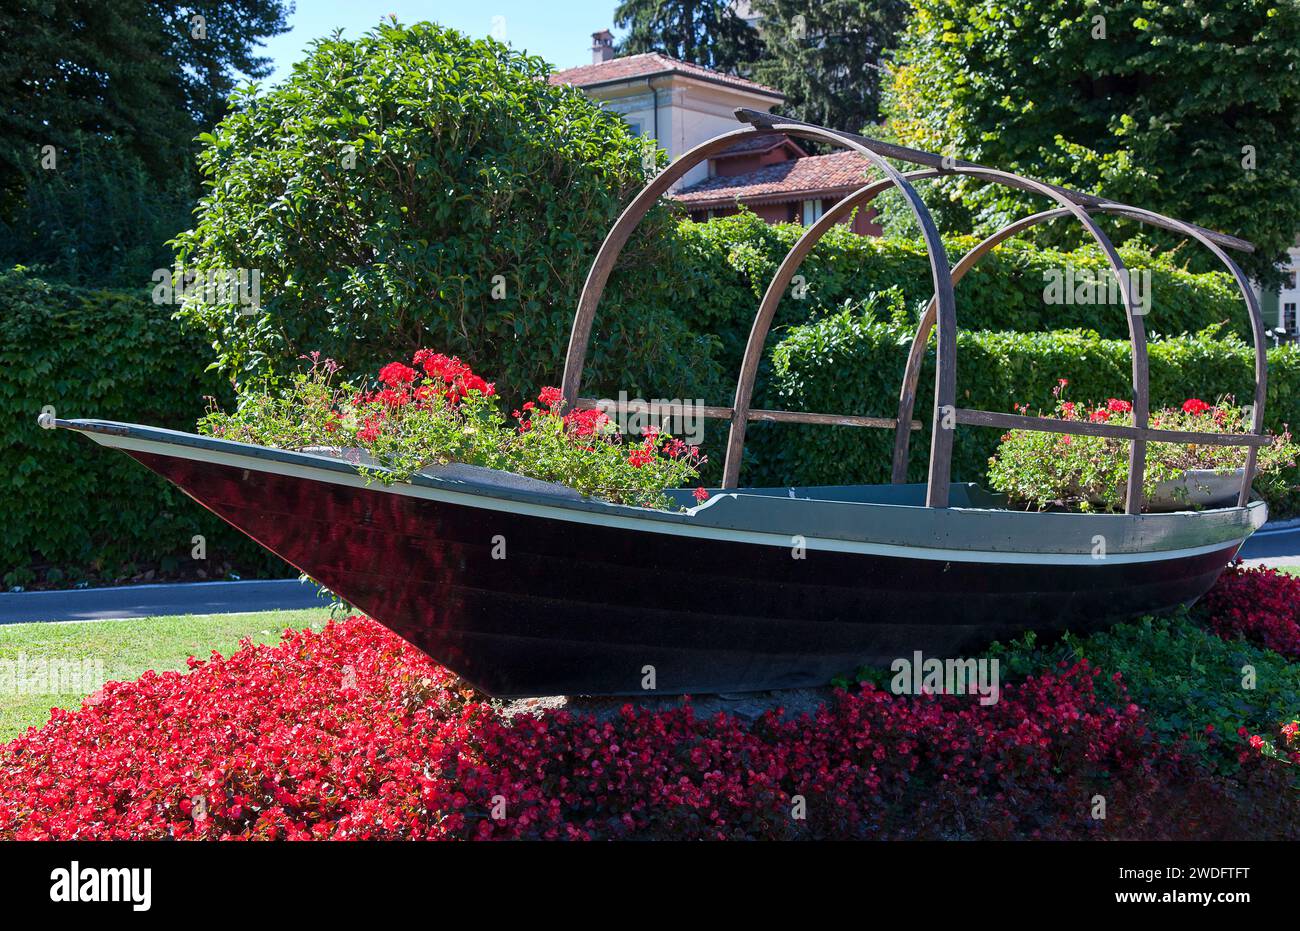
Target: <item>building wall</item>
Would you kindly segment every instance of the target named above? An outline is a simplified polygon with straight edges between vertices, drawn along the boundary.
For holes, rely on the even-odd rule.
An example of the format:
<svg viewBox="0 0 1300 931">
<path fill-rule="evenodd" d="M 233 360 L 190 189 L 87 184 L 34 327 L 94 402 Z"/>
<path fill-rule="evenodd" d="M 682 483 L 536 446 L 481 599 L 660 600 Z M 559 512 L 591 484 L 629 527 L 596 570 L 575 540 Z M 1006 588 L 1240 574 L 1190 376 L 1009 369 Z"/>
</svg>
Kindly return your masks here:
<svg viewBox="0 0 1300 931">
<path fill-rule="evenodd" d="M 639 79 L 618 85 L 584 88 L 584 92 L 620 115 L 644 137 L 656 137 L 656 93 L 658 100 L 658 143 L 667 153 L 670 162 L 697 145 L 717 135 L 743 127 L 732 114 L 738 106 L 770 111 L 776 102 L 768 97 L 675 75 L 645 79 Z M 692 169 L 674 186 L 673 191 L 708 178 L 709 169 L 707 162 Z"/>
<path fill-rule="evenodd" d="M 1278 293 L 1276 313 L 1266 319 L 1266 324 L 1275 329 L 1285 329 L 1288 336 L 1294 340 L 1297 332 L 1297 324 L 1300 319 L 1300 259 L 1300 248 L 1293 248 L 1288 251 L 1289 260 L 1288 265 L 1289 277 Z"/>
<path fill-rule="evenodd" d="M 1300 244 L 1288 250 L 1286 269 L 1289 277 L 1278 290 L 1264 291 L 1257 285 L 1253 285 L 1265 326 L 1283 335 L 1285 339 L 1296 340 L 1300 332 L 1300 263 Z"/>
<path fill-rule="evenodd" d="M 769 224 L 780 223 L 802 223 L 802 200 L 789 202 L 749 204 L 748 209 Z M 878 212 L 873 208 L 858 209 L 851 228 L 859 235 L 880 236 L 883 231 L 880 225 L 874 221 Z M 689 214 L 692 220 L 703 221 L 712 216 L 716 217 L 731 216 L 739 211 L 734 207 L 725 207 L 708 210 L 692 210 Z M 833 198 L 822 201 L 822 211 L 828 210 L 836 202 Z M 848 221 L 841 221 L 842 225 Z"/>
</svg>

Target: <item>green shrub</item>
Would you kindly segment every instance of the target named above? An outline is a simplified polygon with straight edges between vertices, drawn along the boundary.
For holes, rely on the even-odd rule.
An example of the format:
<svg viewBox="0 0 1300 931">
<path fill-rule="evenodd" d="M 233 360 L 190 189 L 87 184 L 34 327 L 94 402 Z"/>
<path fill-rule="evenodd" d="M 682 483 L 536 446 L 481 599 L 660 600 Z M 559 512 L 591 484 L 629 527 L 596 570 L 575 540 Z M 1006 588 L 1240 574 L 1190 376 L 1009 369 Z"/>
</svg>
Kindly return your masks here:
<svg viewBox="0 0 1300 931">
<path fill-rule="evenodd" d="M 1275 734 L 1279 724 L 1294 719 L 1300 711 L 1300 667 L 1271 651 L 1240 640 L 1226 640 L 1208 631 L 1182 613 L 1172 618 L 1147 618 L 1084 637 L 1067 635 L 1054 644 L 1039 644 L 1032 633 L 1008 646 L 994 645 L 989 654 L 1000 658 L 1003 675 L 1014 678 L 1037 674 L 1042 668 L 1063 660 L 1070 664 L 1084 657 L 1107 676 L 1120 673 L 1133 701 L 1146 710 L 1153 729 L 1167 746 L 1184 737 L 1217 768 L 1235 772 L 1244 742 L 1237 732 L 1243 726 L 1252 734 Z M 1242 686 L 1247 673 L 1253 673 L 1253 688 Z"/>
<path fill-rule="evenodd" d="M 232 303 L 191 303 L 183 313 L 210 335 L 221 370 L 243 382 L 250 374 L 289 373 L 305 352 L 319 351 L 358 372 L 430 345 L 497 374 L 507 400 L 525 387 L 557 383 L 577 299 L 596 249 L 628 199 L 646 182 L 642 145 L 623 121 L 575 88 L 549 85 L 546 63 L 491 40 L 479 40 L 427 23 L 408 27 L 384 24 L 356 41 L 333 38 L 317 42 L 288 79 L 270 90 L 244 92 L 205 142 L 199 161 L 210 191 L 201 199 L 196 227 L 177 238 L 177 264 L 188 270 L 249 269 L 261 272 L 261 314 L 241 315 Z M 687 392 L 712 369 L 705 342 L 695 339 L 672 307 L 676 286 L 668 210 L 657 209 L 629 248 L 600 315 L 588 361 L 587 389 L 650 392 L 655 382 Z"/>
<path fill-rule="evenodd" d="M 119 567 L 172 559 L 190 560 L 193 534 L 205 535 L 209 563 L 234 562 L 247 571 L 283 566 L 170 485 L 118 452 L 104 450 L 65 430 L 42 430 L 35 421 L 45 405 L 54 405 L 57 416 L 114 419 L 189 430 L 203 409 L 203 395 L 221 387 L 203 372 L 208 355 L 202 339 L 177 327 L 169 307 L 154 306 L 146 292 L 100 291 L 47 282 L 20 269 L 0 273 L 0 471 L 5 475 L 4 532 L 0 537 L 0 578 L 8 584 L 28 582 L 35 567 L 97 569 L 111 578 Z"/>
<path fill-rule="evenodd" d="M 758 401 L 767 408 L 893 417 L 912 333 L 896 302 L 891 320 L 870 302 L 866 310 L 849 308 L 783 332 L 771 353 L 771 375 Z M 1017 404 L 1027 404 L 1031 411 L 1052 409 L 1059 378 L 1069 378 L 1072 398 L 1131 397 L 1130 348 L 1127 341 L 1102 339 L 1094 331 L 1068 330 L 1037 334 L 1010 332 L 960 332 L 957 359 L 957 401 L 961 407 L 1008 412 Z M 887 430 L 783 424 L 755 424 L 749 429 L 743 482 L 757 484 L 832 484 L 889 482 L 894 435 Z M 1154 340 L 1150 345 L 1151 407 L 1180 406 L 1187 397 L 1215 399 L 1226 394 L 1247 402 L 1253 395 L 1253 353 L 1243 341 L 1208 330 L 1193 336 Z M 1270 350 L 1266 426 L 1275 432 L 1300 423 L 1300 346 L 1289 345 Z M 996 429 L 959 426 L 954 447 L 953 480 L 985 483 L 988 464 L 1002 433 Z M 929 418 L 933 401 L 934 355 L 932 340 L 922 371 L 915 414 L 927 429 L 913 434 L 908 478 L 922 482 L 929 453 Z"/>
</svg>

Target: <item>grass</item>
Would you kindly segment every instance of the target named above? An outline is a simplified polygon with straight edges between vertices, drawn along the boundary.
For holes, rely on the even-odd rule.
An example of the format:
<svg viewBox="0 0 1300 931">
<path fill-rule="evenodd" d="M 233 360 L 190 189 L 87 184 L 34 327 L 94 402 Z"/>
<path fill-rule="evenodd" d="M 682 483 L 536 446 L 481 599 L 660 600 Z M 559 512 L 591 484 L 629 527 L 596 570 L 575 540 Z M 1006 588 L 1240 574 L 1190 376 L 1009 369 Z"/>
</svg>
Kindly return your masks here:
<svg viewBox="0 0 1300 931">
<path fill-rule="evenodd" d="M 1285 566 L 1281 567 L 1277 567 L 1279 572 L 1294 576 L 1300 576 L 1300 566 Z"/>
<path fill-rule="evenodd" d="M 243 636 L 260 643 L 277 643 L 283 628 L 322 627 L 329 616 L 326 608 L 201 616 L 191 615 L 68 623 L 41 623 L 0 625 L 0 744 L 47 720 L 51 707 L 79 708 L 83 699 L 105 681 L 135 679 L 145 671 L 185 670 L 188 656 L 207 657 L 213 648 L 226 656 L 234 651 Z M 31 677 L 43 669 L 60 681 L 46 682 Z M 55 660 L 59 665 L 44 665 Z"/>
</svg>

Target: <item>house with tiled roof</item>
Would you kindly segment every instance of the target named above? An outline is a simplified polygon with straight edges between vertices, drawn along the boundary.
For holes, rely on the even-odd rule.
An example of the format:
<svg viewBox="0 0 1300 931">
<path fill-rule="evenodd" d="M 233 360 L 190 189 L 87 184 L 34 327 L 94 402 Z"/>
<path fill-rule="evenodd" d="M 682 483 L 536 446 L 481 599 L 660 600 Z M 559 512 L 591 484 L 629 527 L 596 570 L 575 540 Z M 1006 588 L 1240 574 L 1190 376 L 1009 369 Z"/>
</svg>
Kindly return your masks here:
<svg viewBox="0 0 1300 931">
<path fill-rule="evenodd" d="M 785 99 L 779 91 L 740 77 L 719 72 L 653 52 L 625 57 L 613 57 L 613 36 L 607 30 L 593 34 L 593 63 L 552 73 L 550 83 L 574 85 L 622 116 L 637 134 L 656 139 L 671 161 L 703 140 L 738 127 L 732 112 L 739 106 L 769 111 Z M 687 186 L 708 177 L 708 166 L 700 165 L 679 182 Z"/>
<path fill-rule="evenodd" d="M 778 159 L 737 172 L 727 170 L 726 151 L 719 158 L 711 177 L 675 191 L 672 197 L 686 208 L 692 218 L 699 220 L 736 213 L 741 203 L 770 223 L 797 222 L 807 226 L 814 222 L 837 201 L 866 183 L 871 177 L 867 164 L 858 153 L 845 151 L 822 155 L 806 155 L 785 136 L 778 137 L 799 153 L 786 158 Z M 854 231 L 866 235 L 881 235 L 881 227 L 874 222 L 875 209 L 867 208 L 858 211 L 852 223 Z"/>
<path fill-rule="evenodd" d="M 785 100 L 780 91 L 745 78 L 719 72 L 654 52 L 615 58 L 613 34 L 604 30 L 593 34 L 592 63 L 555 72 L 549 77 L 552 84 L 571 84 L 622 116 L 637 134 L 655 139 L 671 161 L 709 138 L 739 127 L 733 112 L 739 106 L 771 112 Z M 669 194 L 697 219 L 734 213 L 742 203 L 770 222 L 813 222 L 831 204 L 863 183 L 865 164 L 855 153 L 811 155 L 783 134 L 766 134 L 740 142 L 687 173 Z M 853 228 L 863 234 L 879 234 L 879 227 L 870 221 L 875 212 L 860 209 Z"/>
</svg>

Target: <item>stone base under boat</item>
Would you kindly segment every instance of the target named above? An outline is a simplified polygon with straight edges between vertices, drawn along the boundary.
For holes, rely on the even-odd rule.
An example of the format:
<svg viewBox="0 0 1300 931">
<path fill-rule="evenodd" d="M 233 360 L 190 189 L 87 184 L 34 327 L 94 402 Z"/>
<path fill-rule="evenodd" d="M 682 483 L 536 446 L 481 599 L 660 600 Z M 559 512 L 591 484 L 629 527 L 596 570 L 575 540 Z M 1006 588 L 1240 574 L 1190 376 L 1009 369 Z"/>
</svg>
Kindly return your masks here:
<svg viewBox="0 0 1300 931">
<path fill-rule="evenodd" d="M 496 701 L 494 705 L 504 719 L 563 710 L 576 715 L 590 715 L 600 721 L 615 719 L 623 707 L 630 704 L 639 709 L 652 712 L 661 712 L 690 705 L 697 718 L 706 718 L 722 712 L 745 721 L 754 721 L 769 711 L 781 710 L 787 718 L 813 713 L 833 696 L 833 688 L 827 686 L 819 688 L 800 688 L 748 693 L 724 694 L 641 696 L 550 696 Z"/>
</svg>

